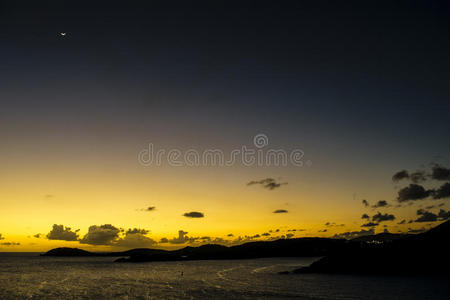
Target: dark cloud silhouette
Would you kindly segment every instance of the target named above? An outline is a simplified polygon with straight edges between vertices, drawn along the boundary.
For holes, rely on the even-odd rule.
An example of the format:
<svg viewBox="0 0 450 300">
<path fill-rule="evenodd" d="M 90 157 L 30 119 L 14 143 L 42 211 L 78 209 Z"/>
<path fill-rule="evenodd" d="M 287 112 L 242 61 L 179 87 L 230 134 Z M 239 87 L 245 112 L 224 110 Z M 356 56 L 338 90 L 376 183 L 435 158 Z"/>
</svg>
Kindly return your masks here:
<svg viewBox="0 0 450 300">
<path fill-rule="evenodd" d="M 153 211 L 157 208 L 155 206 L 151 206 L 147 208 L 146 211 Z"/>
<path fill-rule="evenodd" d="M 374 228 L 371 228 L 367 230 L 362 229 L 361 231 L 346 232 L 334 235 L 333 238 L 338 238 L 351 239 L 363 236 L 372 235 L 375 233 Z"/>
<path fill-rule="evenodd" d="M 401 171 L 400 171 L 396 173 L 392 176 L 392 180 L 395 182 L 397 182 L 403 179 L 409 178 L 409 175 L 407 170 L 403 170 Z"/>
<path fill-rule="evenodd" d="M 397 199 L 399 202 L 403 202 L 413 200 L 419 200 L 427 198 L 433 192 L 430 190 L 426 190 L 423 186 L 416 184 L 410 184 L 410 185 L 399 190 Z"/>
<path fill-rule="evenodd" d="M 189 237 L 186 235 L 189 233 L 182 230 L 179 230 L 177 239 L 175 238 L 168 240 L 169 243 L 174 244 L 183 244 L 189 241 Z"/>
<path fill-rule="evenodd" d="M 450 196 L 450 183 L 447 182 L 441 186 L 436 190 L 435 190 L 432 192 L 433 196 L 434 199 L 438 199 L 449 198 Z"/>
<path fill-rule="evenodd" d="M 424 209 L 420 209 L 417 211 L 417 215 L 421 216 L 419 218 L 414 221 L 416 222 L 433 222 L 437 221 L 437 215 L 431 212 L 423 210 Z"/>
<path fill-rule="evenodd" d="M 233 237 L 234 235 L 230 233 L 231 234 L 226 235 L 229 237 Z"/>
<path fill-rule="evenodd" d="M 408 233 L 414 233 L 412 234 L 422 233 L 426 231 L 428 231 L 423 227 L 419 229 L 414 229 L 408 228 Z"/>
<path fill-rule="evenodd" d="M 380 223 L 381 222 L 386 221 L 390 221 L 395 220 L 395 216 L 391 214 L 385 213 L 386 214 L 382 214 L 379 212 L 373 216 L 372 217 L 372 221 Z"/>
<path fill-rule="evenodd" d="M 375 227 L 379 225 L 378 223 L 369 222 L 360 226 L 364 227 Z"/>
<path fill-rule="evenodd" d="M 0 243 L 0 245 L 5 246 L 15 246 L 20 245 L 20 243 L 12 242 L 4 242 Z"/>
<path fill-rule="evenodd" d="M 436 180 L 450 180 L 450 169 L 443 167 L 437 164 L 435 164 L 432 168 L 432 172 L 431 177 Z"/>
<path fill-rule="evenodd" d="M 337 224 L 334 222 L 327 222 L 326 221 L 325 226 L 330 226 L 328 227 L 335 226 L 345 226 L 345 224 Z"/>
<path fill-rule="evenodd" d="M 263 236 L 270 236 L 270 233 L 265 232 L 265 233 L 260 234 Z"/>
<path fill-rule="evenodd" d="M 427 178 L 425 172 L 420 170 L 410 174 L 409 176 L 410 180 L 414 183 L 419 183 L 425 181 L 426 181 Z"/>
<path fill-rule="evenodd" d="M 441 209 L 440 210 L 438 214 L 436 214 L 432 212 L 421 209 L 419 209 L 418 211 L 417 209 L 417 214 L 419 217 L 413 222 L 428 222 L 445 221 L 449 219 L 450 217 L 450 211 L 448 211 Z"/>
<path fill-rule="evenodd" d="M 368 201 L 364 199 L 363 198 L 362 203 L 365 207 L 368 207 L 369 205 Z"/>
<path fill-rule="evenodd" d="M 443 221 L 448 220 L 450 217 L 450 211 L 446 211 L 442 209 L 441 208 L 438 214 L 438 218 Z"/>
<path fill-rule="evenodd" d="M 284 209 L 280 209 L 273 211 L 273 213 L 288 213 L 288 211 Z"/>
<path fill-rule="evenodd" d="M 83 244 L 98 245 L 111 245 L 115 243 L 119 237 L 120 229 L 110 224 L 100 225 L 101 226 L 94 225 L 90 226 L 87 234 L 79 242 Z"/>
<path fill-rule="evenodd" d="M 144 235 L 150 231 L 143 229 L 138 229 L 134 228 L 136 229 L 130 229 L 126 232 L 125 236 L 120 238 L 115 241 L 112 245 L 116 247 L 129 248 L 136 248 L 149 247 L 156 244 L 157 242 L 150 238 Z"/>
<path fill-rule="evenodd" d="M 248 186 L 253 185 L 260 185 L 264 188 L 271 190 L 281 187 L 281 185 L 285 185 L 288 183 L 286 182 L 282 183 L 276 182 L 276 180 L 272 178 L 266 178 L 261 180 L 255 181 L 251 181 L 247 183 Z"/>
<path fill-rule="evenodd" d="M 371 207 L 375 208 L 384 207 L 388 206 L 388 205 L 387 201 L 383 200 L 379 200 L 379 201 Z"/>
<path fill-rule="evenodd" d="M 188 212 L 183 214 L 183 216 L 190 218 L 203 218 L 204 216 L 204 214 L 200 212 L 192 211 L 193 212 Z"/>
<path fill-rule="evenodd" d="M 0 235 L 0 240 L 3 240 L 4 238 L 1 233 Z"/>
<path fill-rule="evenodd" d="M 397 224 L 401 225 L 406 223 L 406 221 L 404 218 L 403 220 L 397 223 Z"/>
<path fill-rule="evenodd" d="M 76 231 L 72 231 L 70 227 L 65 227 L 61 225 L 54 224 L 52 230 L 46 235 L 47 239 L 52 240 L 76 241 L 78 240 L 78 235 Z"/>
<path fill-rule="evenodd" d="M 361 219 L 370 219 L 369 215 L 365 213 L 361 216 Z"/>
<path fill-rule="evenodd" d="M 32 236 L 35 238 L 39 238 L 43 235 L 39 233 L 38 233 Z"/>
<path fill-rule="evenodd" d="M 133 228 L 135 229 L 128 229 L 126 232 L 126 234 L 140 234 L 145 235 L 149 233 L 149 230 L 143 229 Z"/>
</svg>

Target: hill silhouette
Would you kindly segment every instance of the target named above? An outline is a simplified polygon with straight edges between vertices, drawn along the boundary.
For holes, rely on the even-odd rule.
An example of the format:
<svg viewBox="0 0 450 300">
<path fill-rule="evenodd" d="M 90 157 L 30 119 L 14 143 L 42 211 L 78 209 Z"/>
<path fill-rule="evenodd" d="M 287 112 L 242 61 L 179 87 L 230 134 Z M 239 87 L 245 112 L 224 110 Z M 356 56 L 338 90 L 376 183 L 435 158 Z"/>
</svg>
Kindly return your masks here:
<svg viewBox="0 0 450 300">
<path fill-rule="evenodd" d="M 392 240 L 388 243 L 372 244 L 365 243 L 365 244 L 350 243 L 348 247 L 326 256 L 306 267 L 294 270 L 294 273 L 354 273 L 377 274 L 447 274 L 450 266 L 450 249 L 449 245 L 450 229 L 450 221 L 447 221 L 423 233 L 414 235 L 410 235 L 403 238 Z"/>
<path fill-rule="evenodd" d="M 166 250 L 142 248 L 119 252 L 100 253 L 90 252 L 75 248 L 57 248 L 49 251 L 41 256 L 107 256 L 124 257 L 117 260 L 119 262 L 138 262 L 161 261 L 193 260 L 212 259 L 244 259 L 270 257 L 289 257 L 312 256 L 323 256 L 334 252 L 344 247 L 347 242 L 343 239 L 317 238 L 298 238 L 294 239 L 283 239 L 272 241 L 264 241 L 250 242 L 239 245 L 229 247 L 220 245 L 210 244 L 194 247 L 189 246 L 176 250 L 170 251 Z"/>
</svg>

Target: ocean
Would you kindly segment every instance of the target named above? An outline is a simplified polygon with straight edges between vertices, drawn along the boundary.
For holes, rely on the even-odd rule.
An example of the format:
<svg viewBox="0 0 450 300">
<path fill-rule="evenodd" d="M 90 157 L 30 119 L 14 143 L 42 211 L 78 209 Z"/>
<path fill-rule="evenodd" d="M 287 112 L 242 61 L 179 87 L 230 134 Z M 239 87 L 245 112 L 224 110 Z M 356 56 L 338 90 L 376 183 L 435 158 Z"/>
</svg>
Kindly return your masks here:
<svg viewBox="0 0 450 300">
<path fill-rule="evenodd" d="M 113 263 L 114 257 L 41 257 L 36 253 L 0 253 L 0 299 L 212 299 L 358 299 L 449 299 L 450 293 L 448 278 L 407 276 L 364 276 L 342 275 L 304 274 L 281 275 L 277 272 L 289 270 L 308 265 L 317 258 L 275 258 L 240 260 L 215 260 L 172 262 L 128 263 Z"/>
</svg>

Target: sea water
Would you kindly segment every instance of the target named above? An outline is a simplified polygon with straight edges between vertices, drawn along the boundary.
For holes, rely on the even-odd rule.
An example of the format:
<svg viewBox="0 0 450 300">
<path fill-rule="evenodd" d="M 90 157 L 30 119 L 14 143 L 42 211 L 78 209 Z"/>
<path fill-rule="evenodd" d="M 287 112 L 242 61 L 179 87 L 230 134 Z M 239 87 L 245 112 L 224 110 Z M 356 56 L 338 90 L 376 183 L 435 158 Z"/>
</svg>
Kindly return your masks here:
<svg viewBox="0 0 450 300">
<path fill-rule="evenodd" d="M 450 299 L 450 289 L 447 278 L 406 276 L 365 276 L 345 275 L 299 274 L 281 275 L 277 272 L 289 270 L 308 265 L 317 258 L 277 258 L 238 260 L 208 260 L 175 262 L 115 263 L 113 257 L 42 257 L 35 253 L 0 253 L 0 299 L 212 299 L 345 299 Z"/>
</svg>

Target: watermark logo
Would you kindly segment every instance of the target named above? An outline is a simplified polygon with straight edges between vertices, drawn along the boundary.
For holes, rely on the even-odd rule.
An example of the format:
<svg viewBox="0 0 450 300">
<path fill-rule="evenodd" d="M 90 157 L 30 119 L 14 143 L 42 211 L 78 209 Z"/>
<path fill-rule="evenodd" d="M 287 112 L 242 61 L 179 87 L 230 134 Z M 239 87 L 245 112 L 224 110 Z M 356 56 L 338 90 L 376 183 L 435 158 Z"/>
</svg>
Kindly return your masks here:
<svg viewBox="0 0 450 300">
<path fill-rule="evenodd" d="M 268 139 L 267 135 L 263 134 L 258 134 L 253 138 L 253 142 L 255 146 L 255 147 L 259 148 L 263 148 L 268 145 L 269 142 Z"/>
<path fill-rule="evenodd" d="M 305 154 L 303 150 L 297 148 L 289 151 L 282 149 L 275 149 L 268 147 L 269 143 L 269 139 L 267 135 L 261 133 L 254 136 L 253 141 L 253 147 L 244 146 L 234 149 L 226 153 L 221 149 L 205 149 L 201 151 L 194 149 L 189 149 L 184 151 L 175 148 L 169 149 L 157 149 L 153 143 L 149 143 L 147 148 L 141 150 L 138 154 L 138 162 L 144 166 L 161 166 L 166 164 L 175 167 L 190 167 L 211 166 L 228 167 L 240 164 L 248 167 L 255 166 L 263 167 L 268 166 L 281 167 L 294 166 L 299 167 L 312 165 L 311 160 L 304 160 Z"/>
</svg>

